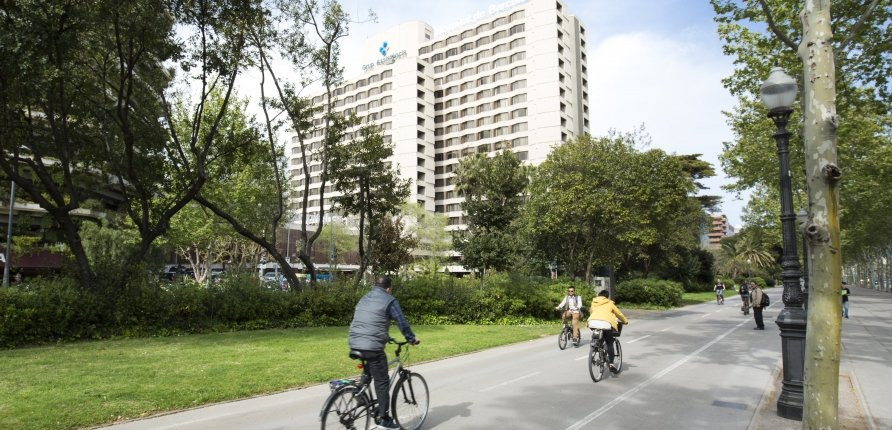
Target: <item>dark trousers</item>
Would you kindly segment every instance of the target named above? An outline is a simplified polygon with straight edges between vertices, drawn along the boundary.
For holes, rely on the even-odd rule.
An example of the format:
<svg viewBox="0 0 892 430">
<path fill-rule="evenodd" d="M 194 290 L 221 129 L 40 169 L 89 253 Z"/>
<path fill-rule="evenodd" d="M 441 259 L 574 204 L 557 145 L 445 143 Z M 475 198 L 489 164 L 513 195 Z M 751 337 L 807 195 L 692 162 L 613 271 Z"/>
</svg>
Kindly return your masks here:
<svg viewBox="0 0 892 430">
<path fill-rule="evenodd" d="M 611 330 L 602 330 L 603 336 L 606 346 L 608 358 L 608 363 L 613 363 L 615 354 L 615 350 L 614 346 L 615 340 L 614 332 Z"/>
<path fill-rule="evenodd" d="M 763 329 L 764 329 L 764 326 L 762 312 L 762 307 L 755 307 L 754 306 L 753 311 L 755 322 L 758 328 Z"/>
<path fill-rule="evenodd" d="M 364 367 L 364 372 L 372 377 L 374 383 L 376 396 L 378 400 L 379 416 L 383 419 L 389 417 L 389 408 L 390 404 L 389 391 L 389 379 L 386 354 L 383 350 L 378 351 L 360 350 L 366 359 L 366 363 Z"/>
</svg>

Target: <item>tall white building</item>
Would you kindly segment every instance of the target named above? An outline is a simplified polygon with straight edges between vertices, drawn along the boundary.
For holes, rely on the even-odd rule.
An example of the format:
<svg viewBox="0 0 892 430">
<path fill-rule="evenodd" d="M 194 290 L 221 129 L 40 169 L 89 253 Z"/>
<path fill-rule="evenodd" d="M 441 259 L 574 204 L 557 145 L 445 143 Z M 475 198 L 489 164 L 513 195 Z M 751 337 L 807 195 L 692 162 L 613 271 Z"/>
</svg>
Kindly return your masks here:
<svg viewBox="0 0 892 430">
<path fill-rule="evenodd" d="M 489 8 L 439 37 L 429 24 L 418 21 L 408 22 L 387 30 L 365 42 L 364 75 L 347 81 L 334 91 L 335 110 L 347 114 L 354 113 L 381 126 L 385 140 L 394 144 L 393 162 L 403 177 L 413 180 L 411 201 L 418 201 L 429 211 L 447 214 L 451 228 L 464 224 L 460 198 L 454 191 L 453 172 L 462 156 L 481 152 L 492 154 L 505 149 L 511 150 L 527 163 L 537 164 L 544 160 L 552 147 L 589 130 L 585 29 L 577 18 L 569 13 L 560 0 L 533 0 L 524 2 L 513 1 Z M 331 188 L 326 190 L 324 203 L 319 201 L 319 176 L 321 167 L 311 167 L 309 208 L 330 207 Z M 290 161 L 293 183 L 302 198 L 304 180 L 299 145 L 294 136 Z M 311 147 L 321 147 L 321 132 L 305 140 Z M 324 94 L 313 97 L 314 104 L 323 103 Z"/>
</svg>

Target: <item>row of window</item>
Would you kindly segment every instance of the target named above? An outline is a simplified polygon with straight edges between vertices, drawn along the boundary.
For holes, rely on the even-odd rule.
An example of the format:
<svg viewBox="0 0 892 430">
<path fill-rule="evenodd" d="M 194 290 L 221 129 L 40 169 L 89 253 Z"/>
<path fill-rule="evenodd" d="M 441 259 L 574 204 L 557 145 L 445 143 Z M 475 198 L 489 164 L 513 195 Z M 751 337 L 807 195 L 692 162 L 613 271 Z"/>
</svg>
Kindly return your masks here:
<svg viewBox="0 0 892 430">
<path fill-rule="evenodd" d="M 334 106 L 336 107 L 340 107 L 350 103 L 364 99 L 368 97 L 373 96 L 392 89 L 392 83 L 388 82 L 376 88 L 372 88 L 367 91 L 360 92 L 353 96 L 348 96 L 342 99 L 336 100 Z"/>
<path fill-rule="evenodd" d="M 459 73 L 454 73 L 442 78 L 435 79 L 435 87 L 441 87 L 451 82 L 473 76 L 500 67 L 520 61 L 525 59 L 525 51 L 520 51 L 508 57 L 502 57 L 490 62 L 481 64 L 476 67 L 467 68 Z M 470 81 L 462 84 L 462 87 L 454 86 L 446 89 L 455 92 L 462 91 L 467 89 L 466 85 L 471 85 L 470 88 L 486 83 L 478 83 L 481 79 L 494 77 L 488 76 L 474 81 Z M 525 64 L 511 69 L 507 72 L 511 77 L 521 73 L 525 73 L 526 69 Z"/>
<path fill-rule="evenodd" d="M 469 63 L 486 58 L 499 53 L 525 45 L 525 38 L 521 37 L 511 41 L 511 42 L 497 45 L 490 49 L 485 49 L 472 55 L 465 56 L 458 60 L 453 60 L 448 62 L 443 65 L 434 66 L 435 73 L 438 74 Z"/>
<path fill-rule="evenodd" d="M 523 89 L 527 87 L 527 82 L 525 78 L 510 84 L 501 85 L 488 89 L 479 91 L 473 94 L 467 94 L 449 101 L 451 103 L 444 103 L 443 108 L 451 107 L 452 105 L 456 105 L 460 106 L 464 104 L 482 100 L 493 96 Z M 456 118 L 461 118 L 460 111 L 446 113 L 443 115 L 436 115 L 434 118 L 435 122 L 441 122 Z M 491 108 L 495 109 L 508 104 L 498 103 L 494 101 Z M 482 108 L 481 113 L 487 110 L 484 103 Z M 505 101 L 504 99 L 497 102 Z"/>
<path fill-rule="evenodd" d="M 511 133 L 525 131 L 527 127 L 526 123 L 519 123 L 511 126 L 503 126 L 471 133 L 438 141 L 435 141 L 435 148 L 439 149 L 448 147 L 500 136 Z M 522 117 L 526 116 L 526 108 L 516 110 L 516 118 Z"/>
<path fill-rule="evenodd" d="M 452 48 L 443 53 L 438 53 L 431 56 L 428 60 L 432 64 L 443 60 L 477 48 L 474 43 L 470 42 L 463 45 L 459 48 Z M 508 30 L 503 30 L 492 34 L 489 38 L 491 42 L 495 42 L 513 35 L 521 33 L 525 30 L 524 24 L 519 24 L 512 27 Z"/>
<path fill-rule="evenodd" d="M 524 10 L 519 10 L 507 16 L 500 17 L 489 23 L 485 23 L 478 26 L 474 29 L 469 29 L 459 34 L 451 36 L 445 40 L 438 41 L 429 46 L 420 47 L 419 54 L 426 54 L 434 50 L 441 49 L 458 42 L 469 39 L 479 34 L 486 32 L 503 25 L 520 20 L 525 16 Z"/>
<path fill-rule="evenodd" d="M 524 116 L 526 115 L 526 107 L 509 112 L 499 113 L 492 116 L 488 116 L 472 120 L 465 121 L 459 124 L 453 124 L 446 127 L 439 127 L 435 129 L 435 136 L 439 137 L 444 135 L 477 127 L 483 127 L 487 125 L 494 124 Z M 526 94 L 521 94 L 511 99 L 518 99 L 517 103 L 526 100 Z M 513 133 L 521 130 L 512 130 Z"/>
<path fill-rule="evenodd" d="M 523 136 L 512 139 L 499 141 L 500 142 L 482 144 L 475 147 L 465 148 L 461 150 L 455 150 L 444 153 L 439 153 L 435 155 L 435 162 L 446 161 L 463 157 L 477 153 L 485 153 L 525 146 L 528 144 L 528 137 Z M 442 166 L 437 167 L 442 171 L 437 171 L 434 173 L 450 173 L 452 170 L 444 170 L 440 169 Z M 523 129 L 526 130 L 526 123 L 523 123 Z M 508 127 L 502 127 L 503 130 Z"/>
<path fill-rule="evenodd" d="M 388 69 L 364 79 L 361 79 L 354 83 L 349 83 L 342 87 L 336 88 L 333 92 L 333 96 L 336 97 L 359 88 L 381 81 L 384 79 L 392 77 L 392 70 Z M 320 95 L 313 98 L 311 103 L 315 104 L 319 103 L 323 100 L 324 96 Z"/>
</svg>

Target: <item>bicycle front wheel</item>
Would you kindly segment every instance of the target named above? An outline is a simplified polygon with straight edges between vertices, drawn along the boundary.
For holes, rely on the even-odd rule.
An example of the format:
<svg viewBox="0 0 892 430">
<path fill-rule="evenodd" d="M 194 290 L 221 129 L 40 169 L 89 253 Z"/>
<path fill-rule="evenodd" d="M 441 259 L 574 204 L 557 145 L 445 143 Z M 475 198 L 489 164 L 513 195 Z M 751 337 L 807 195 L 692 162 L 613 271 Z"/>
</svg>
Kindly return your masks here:
<svg viewBox="0 0 892 430">
<path fill-rule="evenodd" d="M 364 394 L 359 393 L 359 388 L 355 386 L 351 385 L 339 389 L 330 395 L 323 408 L 321 419 L 321 430 L 334 429 L 369 430 L 371 422 L 371 411 L 368 404 L 369 402 L 368 397 Z"/>
<path fill-rule="evenodd" d="M 563 329 L 559 335 L 558 343 L 559 349 L 564 350 L 566 347 L 570 336 L 569 332 L 566 328 L 564 329 Z"/>
<path fill-rule="evenodd" d="M 594 346 L 590 348 L 588 364 L 591 379 L 596 383 L 602 379 L 606 365 L 601 346 Z"/>
<path fill-rule="evenodd" d="M 427 417 L 429 408 L 429 394 L 428 387 L 425 380 L 420 374 L 409 372 L 399 378 L 395 385 L 391 400 L 391 408 L 393 417 L 402 429 L 407 430 L 415 430 L 421 427 Z"/>
</svg>

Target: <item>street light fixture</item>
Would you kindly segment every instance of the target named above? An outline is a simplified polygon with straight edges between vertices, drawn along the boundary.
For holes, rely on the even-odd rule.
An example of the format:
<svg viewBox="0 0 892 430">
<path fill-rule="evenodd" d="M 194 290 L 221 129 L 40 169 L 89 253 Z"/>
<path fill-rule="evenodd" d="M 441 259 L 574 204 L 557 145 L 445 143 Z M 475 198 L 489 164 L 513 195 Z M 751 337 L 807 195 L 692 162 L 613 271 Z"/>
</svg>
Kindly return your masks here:
<svg viewBox="0 0 892 430">
<path fill-rule="evenodd" d="M 789 139 L 790 133 L 786 128 L 797 93 L 797 82 L 779 67 L 774 67 L 761 87 L 761 98 L 763 103 L 769 110 L 768 114 L 778 129 L 773 135 L 776 141 L 780 167 L 780 191 L 783 252 L 781 261 L 783 285 L 783 299 L 784 307 L 776 321 L 781 331 L 783 364 L 783 379 L 782 390 L 777 402 L 778 415 L 789 419 L 802 420 L 802 409 L 804 394 L 803 384 L 806 322 L 806 315 L 802 305 L 800 280 L 801 272 L 797 254 L 789 160 Z"/>
</svg>

